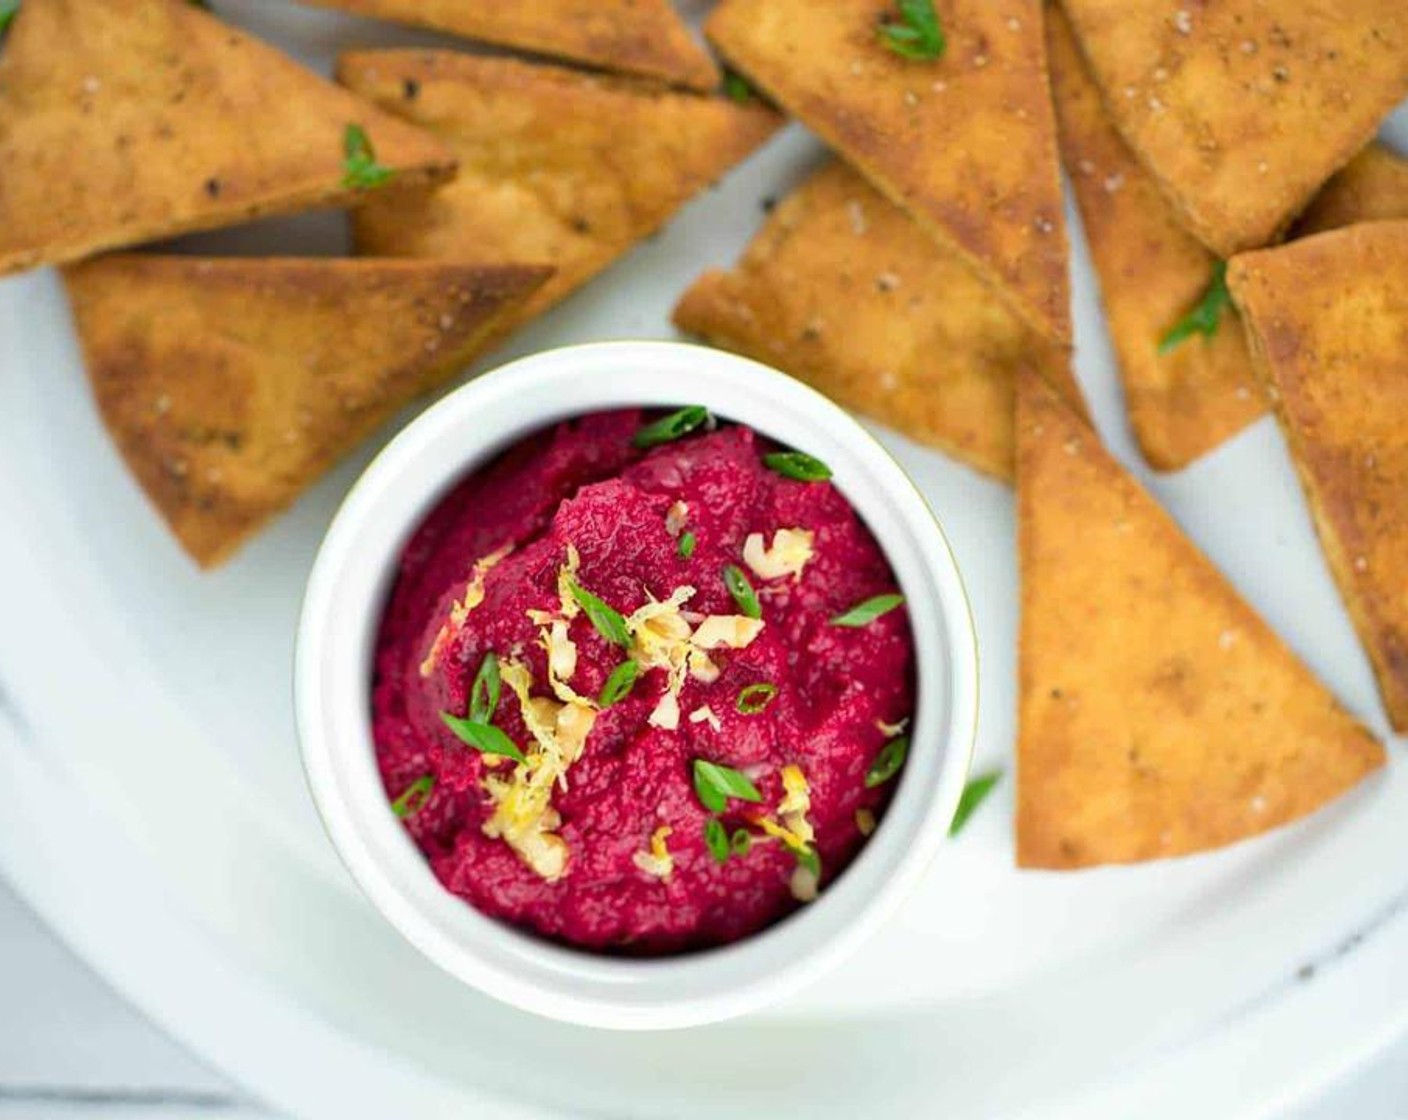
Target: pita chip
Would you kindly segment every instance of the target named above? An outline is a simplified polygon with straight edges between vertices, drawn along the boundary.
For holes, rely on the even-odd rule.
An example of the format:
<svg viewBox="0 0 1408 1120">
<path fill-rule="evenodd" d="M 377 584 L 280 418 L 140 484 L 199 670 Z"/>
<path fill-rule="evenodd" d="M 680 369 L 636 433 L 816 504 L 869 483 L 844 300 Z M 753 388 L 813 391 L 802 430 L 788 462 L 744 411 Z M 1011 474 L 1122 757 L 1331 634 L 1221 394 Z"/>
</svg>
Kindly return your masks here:
<svg viewBox="0 0 1408 1120">
<path fill-rule="evenodd" d="M 1169 349 L 1159 342 L 1199 301 L 1214 274 L 1217 258 L 1182 226 L 1175 211 L 1112 126 L 1059 8 L 1048 8 L 1050 68 L 1063 158 L 1081 213 L 1118 362 L 1130 424 L 1144 457 L 1158 470 L 1179 470 L 1266 413 L 1266 406 L 1235 310 L 1226 306 L 1214 334 L 1194 336 Z"/>
<path fill-rule="evenodd" d="M 1358 155 L 1328 181 L 1294 227 L 1293 237 L 1302 237 L 1362 222 L 1398 219 L 1408 219 L 1408 160 L 1375 142 Z"/>
<path fill-rule="evenodd" d="M 103 257 L 65 269 L 65 278 L 90 379 L 102 417 L 130 469 L 188 553 L 203 566 L 217 565 L 402 405 L 458 373 L 476 352 L 495 321 L 543 282 L 547 269 L 523 266 L 474 266 L 405 261 L 220 258 L 132 254 Z"/>
<path fill-rule="evenodd" d="M 1037 376 L 1018 379 L 1017 456 L 1021 612 L 1019 654 L 1017 861 L 1023 867 L 1067 869 L 1176 856 L 1227 845 L 1304 816 L 1351 788 L 1386 760 L 1381 744 L 1347 713 L 1084 425 Z"/>
<path fill-rule="evenodd" d="M 1233 259 L 1228 276 L 1307 496 L 1324 551 L 1375 672 L 1392 724 L 1408 732 L 1408 221 L 1361 224 Z"/>
<path fill-rule="evenodd" d="M 683 204 L 767 139 L 782 122 L 777 114 L 759 105 L 672 91 L 541 65 L 441 51 L 378 51 L 347 54 L 339 62 L 339 78 L 355 92 L 431 131 L 458 155 L 461 170 L 455 182 L 436 192 L 399 191 L 385 195 L 354 215 L 357 251 L 369 255 L 537 261 L 555 266 L 556 274 L 512 320 L 515 325 L 545 311 L 659 228 Z"/>
<path fill-rule="evenodd" d="M 1174 205 L 1183 223 L 1221 258 L 1274 241 L 1307 204 L 1323 183 L 1370 141 L 1382 120 L 1408 92 L 1408 7 L 1399 0 L 1221 0 L 1217 3 L 1171 3 L 1166 0 L 1061 0 L 1115 124 Z"/>
<path fill-rule="evenodd" d="M 436 182 L 453 174 L 453 158 L 433 138 L 359 101 L 257 40 L 224 24 L 186 0 L 35 0 L 22 4 L 0 52 L 0 273 L 78 259 L 106 249 L 308 208 L 354 202 L 387 177 L 404 184 Z M 349 180 L 346 164 L 350 125 L 362 128 L 377 173 Z"/>
<path fill-rule="evenodd" d="M 469 38 L 707 91 L 719 86 L 719 71 L 708 53 L 694 38 L 668 0 L 521 0 L 511 3 L 477 3 L 464 0 L 310 0 L 317 4 L 366 16 L 427 27 Z"/>
<path fill-rule="evenodd" d="M 1036 328 L 1057 342 L 1070 343 L 1068 253 L 1052 110 L 1049 97 L 1041 0 L 937 0 L 935 5 L 946 44 L 941 57 L 922 61 L 897 55 L 881 28 L 889 9 L 873 0 L 841 0 L 823 5 L 807 0 L 723 0 L 707 21 L 705 31 L 731 65 L 833 147 L 944 246 L 963 255 Z"/>
<path fill-rule="evenodd" d="M 1064 349 L 1033 330 L 956 254 L 924 236 L 913 219 L 842 161 L 831 161 L 776 207 L 733 271 L 707 271 L 686 293 L 673 313 L 677 326 L 714 344 L 782 368 L 841 403 L 1005 481 L 1013 476 L 1013 387 L 1017 367 L 1035 364 L 1075 402 L 1081 401 Z"/>
</svg>

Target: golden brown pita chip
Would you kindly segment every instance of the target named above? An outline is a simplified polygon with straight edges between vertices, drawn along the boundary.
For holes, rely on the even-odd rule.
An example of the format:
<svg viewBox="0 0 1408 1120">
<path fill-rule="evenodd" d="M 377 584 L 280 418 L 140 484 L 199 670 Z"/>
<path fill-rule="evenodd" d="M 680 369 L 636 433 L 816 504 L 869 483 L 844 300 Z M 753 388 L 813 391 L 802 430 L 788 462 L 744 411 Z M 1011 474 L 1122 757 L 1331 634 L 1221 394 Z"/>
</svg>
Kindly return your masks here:
<svg viewBox="0 0 1408 1120">
<path fill-rule="evenodd" d="M 1184 467 L 1267 411 L 1236 312 L 1227 307 L 1218 328 L 1210 337 L 1196 336 L 1161 354 L 1159 341 L 1199 300 L 1213 274 L 1217 258 L 1183 228 L 1169 203 L 1113 128 L 1058 8 L 1047 9 L 1051 75 L 1063 157 L 1080 209 L 1117 357 L 1131 426 L 1145 458 L 1160 471 Z"/>
<path fill-rule="evenodd" d="M 720 73 L 706 50 L 694 39 L 668 0 L 520 0 L 492 3 L 473 0 L 309 0 L 314 3 L 363 15 L 433 28 L 461 36 L 584 63 L 605 69 L 641 75 L 701 90 L 711 90 L 719 85 Z"/>
<path fill-rule="evenodd" d="M 1066 351 L 1026 325 L 958 255 L 924 236 L 917 223 L 839 160 L 825 166 L 777 206 L 733 272 L 708 271 L 695 282 L 674 311 L 676 325 L 709 341 L 787 370 L 842 403 L 1002 479 L 1012 478 L 1013 380 L 1017 367 L 1035 363 L 1079 403 Z"/>
<path fill-rule="evenodd" d="M 1408 161 L 1376 142 L 1369 146 L 1329 180 L 1294 227 L 1293 236 L 1301 237 L 1362 222 L 1408 218 Z"/>
<path fill-rule="evenodd" d="M 593 76 L 556 67 L 439 51 L 376 51 L 347 54 L 339 61 L 339 79 L 363 96 L 437 134 L 461 159 L 456 182 L 436 192 L 397 191 L 382 196 L 355 216 L 357 251 L 371 255 L 540 261 L 554 265 L 558 272 L 512 320 L 517 324 L 546 310 L 660 227 L 681 205 L 765 140 L 781 123 L 778 115 L 762 107 Z"/>
<path fill-rule="evenodd" d="M 1408 92 L 1408 5 L 1398 0 L 1220 0 L 1216 3 L 1160 0 L 1061 0 L 1116 125 L 1176 207 L 1185 225 L 1220 257 L 1273 242 L 1325 181 L 1371 139 L 1381 120 Z"/>
<path fill-rule="evenodd" d="M 1152 499 L 1113 459 L 1094 434 L 1033 374 L 1018 382 L 1017 475 L 1021 588 L 1017 824 L 1017 860 L 1020 866 L 1065 869 L 1180 855 L 1229 844 L 1308 814 L 1357 783 L 1386 760 L 1380 743 L 1343 709 Z"/>
<path fill-rule="evenodd" d="M 1070 340 L 1068 256 L 1052 111 L 1048 91 L 1041 0 L 939 0 L 935 5 L 948 41 L 944 55 L 935 61 L 915 61 L 900 57 L 885 45 L 877 24 L 893 10 L 877 0 L 724 0 L 707 21 L 706 33 L 733 66 L 822 137 L 943 244 L 963 254 L 1037 328 L 1061 343 Z"/>
<path fill-rule="evenodd" d="M 1326 556 L 1373 665 L 1390 719 L 1398 730 L 1408 730 L 1408 221 L 1363 224 L 1235 258 L 1228 270 L 1232 291 L 1243 310 L 1254 351 L 1277 404 L 1277 412 L 1302 480 Z"/>
<path fill-rule="evenodd" d="M 548 270 L 527 266 L 464 266 L 401 261 L 204 258 L 131 254 L 103 257 L 64 270 L 88 372 L 105 423 L 135 476 L 188 552 L 205 567 L 219 563 L 399 407 L 457 373 L 477 351 L 495 320 L 541 284 Z"/>
<path fill-rule="evenodd" d="M 344 141 L 349 123 L 363 127 L 379 164 L 395 171 L 401 183 L 428 183 L 451 175 L 454 161 L 434 139 L 374 109 L 251 37 L 225 25 L 186 0 L 38 0 L 21 6 L 0 53 L 0 273 L 81 258 L 102 250 L 272 214 L 349 201 L 365 192 L 344 185 Z"/>
</svg>

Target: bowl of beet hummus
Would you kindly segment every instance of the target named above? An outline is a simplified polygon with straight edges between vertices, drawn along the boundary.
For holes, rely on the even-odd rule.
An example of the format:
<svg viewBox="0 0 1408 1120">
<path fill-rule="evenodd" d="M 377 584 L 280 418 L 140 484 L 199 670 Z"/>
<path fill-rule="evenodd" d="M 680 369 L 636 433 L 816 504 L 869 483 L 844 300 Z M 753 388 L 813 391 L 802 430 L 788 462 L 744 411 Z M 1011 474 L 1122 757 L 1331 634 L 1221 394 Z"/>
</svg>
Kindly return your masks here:
<svg viewBox="0 0 1408 1120">
<path fill-rule="evenodd" d="M 309 786 L 336 848 L 369 898 L 412 943 L 454 975 L 516 1006 L 573 1022 L 627 1029 L 678 1026 L 723 1019 L 769 1002 L 806 982 L 860 941 L 889 911 L 942 843 L 965 777 L 976 715 L 976 658 L 969 610 L 949 547 L 921 496 L 889 455 L 849 415 L 787 376 L 717 350 L 672 343 L 607 343 L 536 354 L 476 379 L 426 411 L 372 463 L 337 515 L 314 565 L 300 626 L 294 690 Z"/>
</svg>

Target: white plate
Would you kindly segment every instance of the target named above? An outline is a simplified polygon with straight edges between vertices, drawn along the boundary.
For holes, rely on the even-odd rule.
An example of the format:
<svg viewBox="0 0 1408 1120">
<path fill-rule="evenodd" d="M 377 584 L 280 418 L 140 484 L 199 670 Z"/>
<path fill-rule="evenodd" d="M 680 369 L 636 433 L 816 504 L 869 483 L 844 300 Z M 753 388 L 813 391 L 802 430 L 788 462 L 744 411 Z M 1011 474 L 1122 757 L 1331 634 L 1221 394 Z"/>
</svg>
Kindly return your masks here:
<svg viewBox="0 0 1408 1120">
<path fill-rule="evenodd" d="M 199 576 L 170 541 L 105 438 L 88 397 L 58 279 L 49 271 L 0 282 L 0 851 L 0 868 L 66 939 L 155 1019 L 272 1103 L 307 1117 L 490 1115 L 730 1116 L 899 1114 L 901 1108 L 945 1117 L 1271 1115 L 1408 1028 L 1408 780 L 1399 764 L 1309 822 L 1222 853 L 1160 865 L 1072 874 L 1017 873 L 1012 866 L 1010 779 L 934 865 L 919 893 L 864 951 L 823 983 L 770 1013 L 717 1028 L 633 1038 L 569 1028 L 509 1011 L 444 978 L 379 919 L 337 863 L 308 802 L 293 735 L 289 675 L 293 629 L 308 563 L 335 504 L 373 448 L 346 464 L 225 571 Z M 1152 487 L 1244 593 L 1354 710 L 1386 732 L 1370 673 L 1326 571 L 1275 426 L 1266 419 L 1190 470 Z M 703 266 L 730 262 L 757 226 L 762 198 L 782 194 L 820 150 L 795 126 L 600 281 L 515 340 L 496 360 L 541 347 L 608 337 L 669 335 L 670 304 Z M 886 435 L 936 507 L 963 566 L 977 617 L 985 675 L 977 764 L 1011 764 L 1016 581 L 1011 493 L 934 454 Z M 326 70 L 337 45 L 437 41 L 314 12 L 249 0 L 225 12 Z M 1075 228 L 1079 370 L 1102 431 L 1123 459 L 1134 463 L 1088 263 Z M 341 219 L 326 215 L 200 241 L 225 250 L 339 249 Z M 1400 111 L 1394 133 L 1408 142 L 1408 115 Z"/>
</svg>

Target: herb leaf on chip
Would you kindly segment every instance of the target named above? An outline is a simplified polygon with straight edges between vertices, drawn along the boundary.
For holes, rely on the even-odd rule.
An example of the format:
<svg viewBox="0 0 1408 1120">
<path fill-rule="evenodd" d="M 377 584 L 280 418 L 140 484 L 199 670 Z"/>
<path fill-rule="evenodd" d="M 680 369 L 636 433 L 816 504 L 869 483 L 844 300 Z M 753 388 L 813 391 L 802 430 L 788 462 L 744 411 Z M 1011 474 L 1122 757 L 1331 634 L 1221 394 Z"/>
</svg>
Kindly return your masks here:
<svg viewBox="0 0 1408 1120">
<path fill-rule="evenodd" d="M 377 162 L 371 141 L 363 127 L 355 123 L 348 123 L 344 131 L 344 172 L 342 184 L 345 188 L 362 189 L 380 187 L 395 177 L 395 171 Z"/>
<path fill-rule="evenodd" d="M 882 42 L 897 55 L 913 61 L 932 61 L 941 58 L 946 50 L 947 42 L 932 0 L 898 0 L 899 21 L 889 20 L 880 23 L 878 30 Z"/>
<path fill-rule="evenodd" d="M 1225 261 L 1219 261 L 1214 266 L 1210 282 L 1195 305 L 1163 335 L 1158 344 L 1159 355 L 1168 353 L 1197 333 L 1208 339 L 1216 333 L 1224 313 L 1232 301 L 1226 280 L 1227 265 Z"/>
</svg>

